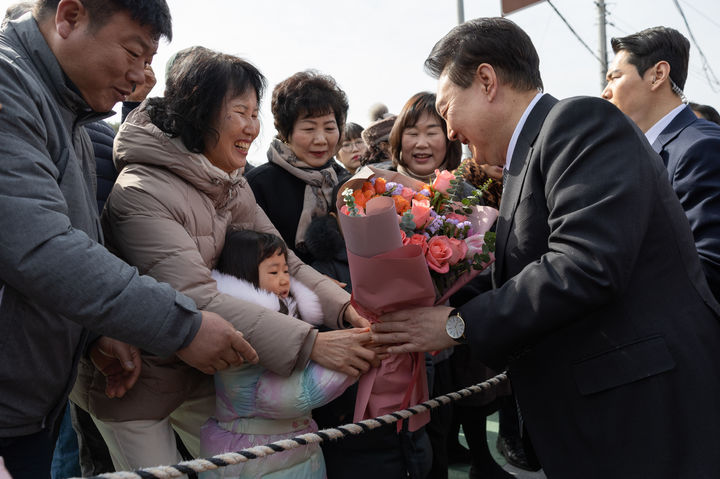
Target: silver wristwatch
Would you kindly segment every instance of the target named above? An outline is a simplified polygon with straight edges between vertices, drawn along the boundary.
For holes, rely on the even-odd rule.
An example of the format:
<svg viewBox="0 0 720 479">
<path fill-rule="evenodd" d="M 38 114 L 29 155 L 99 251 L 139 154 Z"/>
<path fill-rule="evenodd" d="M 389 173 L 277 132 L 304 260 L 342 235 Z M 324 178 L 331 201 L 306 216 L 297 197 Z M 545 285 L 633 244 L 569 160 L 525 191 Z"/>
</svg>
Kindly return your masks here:
<svg viewBox="0 0 720 479">
<path fill-rule="evenodd" d="M 454 309 L 447 318 L 445 328 L 447 334 L 454 340 L 460 343 L 466 343 L 465 327 L 465 323 L 458 310 Z"/>
</svg>

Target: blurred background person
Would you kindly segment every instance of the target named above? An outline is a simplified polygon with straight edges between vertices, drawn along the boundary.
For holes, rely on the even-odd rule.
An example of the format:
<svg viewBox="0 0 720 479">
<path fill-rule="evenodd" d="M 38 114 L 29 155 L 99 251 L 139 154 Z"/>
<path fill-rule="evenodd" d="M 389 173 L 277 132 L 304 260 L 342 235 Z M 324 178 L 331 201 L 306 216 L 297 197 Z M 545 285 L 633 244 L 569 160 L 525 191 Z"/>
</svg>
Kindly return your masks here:
<svg viewBox="0 0 720 479">
<path fill-rule="evenodd" d="M 702 118 L 712 122 L 720 125 L 720 114 L 716 109 L 709 105 L 706 105 L 690 102 L 689 101 L 688 105 L 693 111 L 698 118 Z"/>
<path fill-rule="evenodd" d="M 362 138 L 363 127 L 356 123 L 348 122 L 344 127 L 340 150 L 337 152 L 337 159 L 351 175 L 355 173 L 360 166 L 362 158 L 367 151 L 367 146 Z"/>
<path fill-rule="evenodd" d="M 391 157 L 389 149 L 389 136 L 397 115 L 388 115 L 383 118 L 376 120 L 365 128 L 361 135 L 367 146 L 367 150 L 361 161 L 362 165 L 369 164 L 379 168 L 387 168 L 391 166 Z"/>
</svg>

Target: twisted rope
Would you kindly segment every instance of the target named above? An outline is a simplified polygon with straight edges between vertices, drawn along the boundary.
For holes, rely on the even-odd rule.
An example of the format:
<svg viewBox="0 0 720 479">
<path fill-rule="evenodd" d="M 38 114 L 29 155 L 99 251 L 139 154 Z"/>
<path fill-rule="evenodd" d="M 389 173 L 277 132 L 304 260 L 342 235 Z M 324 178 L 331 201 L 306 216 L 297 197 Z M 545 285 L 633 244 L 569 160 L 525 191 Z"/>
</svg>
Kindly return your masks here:
<svg viewBox="0 0 720 479">
<path fill-rule="evenodd" d="M 192 472 L 197 473 L 246 462 L 250 460 L 265 457 L 270 455 L 310 444 L 319 444 L 326 441 L 342 439 L 351 435 L 357 435 L 410 417 L 490 389 L 502 383 L 507 380 L 506 372 L 503 372 L 485 381 L 458 391 L 445 394 L 408 408 L 382 416 L 302 435 L 260 446 L 244 449 L 240 451 L 216 455 L 209 458 L 186 461 L 170 466 L 159 466 L 140 469 L 133 472 L 124 471 L 100 474 L 87 479 L 162 479 L 177 478 Z"/>
</svg>

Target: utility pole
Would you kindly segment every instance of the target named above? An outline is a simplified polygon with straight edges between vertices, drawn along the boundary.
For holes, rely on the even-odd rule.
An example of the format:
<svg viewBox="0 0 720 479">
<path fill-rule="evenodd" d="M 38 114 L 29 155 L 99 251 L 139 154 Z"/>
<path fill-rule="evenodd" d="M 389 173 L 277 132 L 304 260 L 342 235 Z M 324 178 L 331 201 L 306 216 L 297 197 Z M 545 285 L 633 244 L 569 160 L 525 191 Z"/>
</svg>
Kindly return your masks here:
<svg viewBox="0 0 720 479">
<path fill-rule="evenodd" d="M 607 55 L 606 23 L 606 17 L 605 0 L 595 0 L 598 8 L 599 34 L 599 55 L 601 66 L 600 65 L 601 70 L 600 74 L 601 80 L 601 91 L 606 87 L 606 75 L 608 66 Z"/>
<path fill-rule="evenodd" d="M 464 23 L 465 19 L 464 18 L 464 1 L 462 0 L 457 0 L 457 8 L 458 24 L 460 24 Z"/>
</svg>

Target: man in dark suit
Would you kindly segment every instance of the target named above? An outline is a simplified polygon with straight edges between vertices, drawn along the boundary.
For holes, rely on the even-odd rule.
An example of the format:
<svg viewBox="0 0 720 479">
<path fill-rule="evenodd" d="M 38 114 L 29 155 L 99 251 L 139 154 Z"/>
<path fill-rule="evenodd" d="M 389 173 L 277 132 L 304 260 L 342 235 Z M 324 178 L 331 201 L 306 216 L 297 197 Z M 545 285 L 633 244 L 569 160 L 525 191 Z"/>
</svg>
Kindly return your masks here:
<svg viewBox="0 0 720 479">
<path fill-rule="evenodd" d="M 449 137 L 473 144 L 488 163 L 508 168 L 497 231 L 496 261 L 493 273 L 495 289 L 481 293 L 456 310 L 446 307 L 420 308 L 386 315 L 373 328 L 375 341 L 390 344 L 389 353 L 438 350 L 467 340 L 473 352 L 490 365 L 507 365 L 521 415 L 548 478 L 710 478 L 720 472 L 720 435 L 716 434 L 720 419 L 720 308 L 706 283 L 686 216 L 669 182 L 663 163 L 631 121 L 615 107 L 599 98 L 575 98 L 561 101 L 538 93 L 542 87 L 537 54 L 528 36 L 511 21 L 501 18 L 480 18 L 458 26 L 436 44 L 424 65 L 438 80 L 437 110 L 447 120 Z"/>
<path fill-rule="evenodd" d="M 611 39 L 615 56 L 607 74 L 608 83 L 602 95 L 630 117 L 645 134 L 653 149 L 660 154 L 666 167 L 671 184 L 681 203 L 689 220 L 706 278 L 716 299 L 720 299 L 720 126 L 698 118 L 684 102 L 683 90 L 687 75 L 690 43 L 682 34 L 671 28 L 655 27 L 624 37 Z"/>
</svg>

